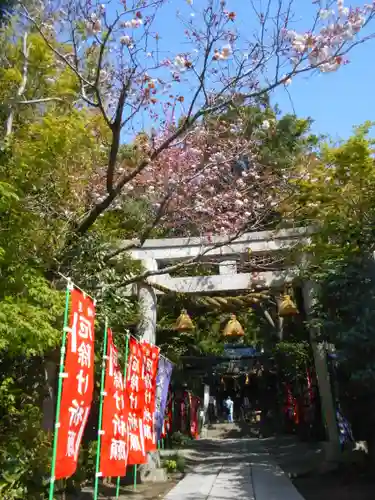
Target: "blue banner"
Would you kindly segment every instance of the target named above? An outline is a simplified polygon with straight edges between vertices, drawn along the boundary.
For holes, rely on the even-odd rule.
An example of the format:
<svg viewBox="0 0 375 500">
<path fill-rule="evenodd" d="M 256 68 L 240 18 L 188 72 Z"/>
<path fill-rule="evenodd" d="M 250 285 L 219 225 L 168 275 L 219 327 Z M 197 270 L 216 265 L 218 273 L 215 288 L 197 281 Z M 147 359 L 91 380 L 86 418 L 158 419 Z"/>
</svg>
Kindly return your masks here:
<svg viewBox="0 0 375 500">
<path fill-rule="evenodd" d="M 224 348 L 223 356 L 226 357 L 234 358 L 239 359 L 243 357 L 256 357 L 258 354 L 255 348 L 251 347 L 234 347 L 230 345 L 225 345 Z"/>
<path fill-rule="evenodd" d="M 167 400 L 169 386 L 173 367 L 172 363 L 163 357 L 159 358 L 157 377 L 156 381 L 157 385 L 156 390 L 156 402 L 155 423 L 155 427 L 157 440 L 159 441 L 162 430 L 164 419 Z"/>
</svg>

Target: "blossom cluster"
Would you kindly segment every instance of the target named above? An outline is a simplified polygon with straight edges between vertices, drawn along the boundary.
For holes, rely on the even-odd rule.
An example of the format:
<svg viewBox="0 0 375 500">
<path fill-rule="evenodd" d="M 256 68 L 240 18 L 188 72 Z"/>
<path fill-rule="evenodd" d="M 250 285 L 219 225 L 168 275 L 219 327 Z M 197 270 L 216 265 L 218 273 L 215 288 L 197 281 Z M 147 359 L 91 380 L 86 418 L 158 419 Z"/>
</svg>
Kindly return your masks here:
<svg viewBox="0 0 375 500">
<path fill-rule="evenodd" d="M 336 0 L 336 9 L 320 9 L 318 13 L 318 18 L 317 27 L 314 31 L 303 33 L 299 33 L 293 30 L 284 30 L 285 39 L 290 43 L 292 54 L 291 60 L 295 68 L 302 61 L 307 62 L 313 67 L 317 68 L 323 72 L 329 72 L 336 71 L 339 67 L 348 61 L 342 56 L 346 51 L 348 42 L 353 42 L 355 38 L 364 27 L 366 23 L 375 12 L 375 2 L 371 5 L 367 4 L 362 8 L 349 8 L 344 6 L 344 0 Z"/>
<path fill-rule="evenodd" d="M 230 233 L 256 226 L 277 203 L 277 197 L 270 188 L 271 178 L 269 170 L 258 161 L 254 139 L 247 139 L 240 133 L 234 133 L 233 130 L 241 130 L 241 123 L 215 123 L 214 130 L 201 124 L 197 125 L 182 138 L 177 140 L 154 161 L 150 163 L 134 181 L 125 187 L 125 195 L 131 191 L 133 195 L 144 198 L 154 206 L 155 214 L 162 206 L 163 214 L 161 222 L 164 226 L 178 234 L 206 234 L 211 232 Z M 161 134 L 157 139 L 156 147 L 164 141 L 167 135 Z"/>
<path fill-rule="evenodd" d="M 161 121 L 164 103 L 175 107 L 190 98 L 189 92 L 201 85 L 202 89 L 224 88 L 233 93 L 247 93 L 258 90 L 264 74 L 268 73 L 273 58 L 284 59 L 278 66 L 286 67 L 289 60 L 293 64 L 284 76 L 276 75 L 277 84 L 289 85 L 299 69 L 318 68 L 323 72 L 334 71 L 346 62 L 345 53 L 357 40 L 359 34 L 374 13 L 374 3 L 360 8 L 345 7 L 344 0 L 335 0 L 334 8 L 329 3 L 329 8 L 317 8 L 317 21 L 311 20 L 311 31 L 301 32 L 290 29 L 292 16 L 280 10 L 276 13 L 265 13 L 259 7 L 258 18 L 264 32 L 268 31 L 267 25 L 274 24 L 273 15 L 279 15 L 277 26 L 283 26 L 280 32 L 272 31 L 274 38 L 269 46 L 264 39 L 264 47 L 260 47 L 256 39 L 252 40 L 240 32 L 239 16 L 225 0 L 217 2 L 213 10 L 208 2 L 193 6 L 193 1 L 187 1 L 188 6 L 178 5 L 187 12 L 185 18 L 178 9 L 176 22 L 181 24 L 181 35 L 173 46 L 166 45 L 164 37 L 155 28 L 157 21 L 171 5 L 164 0 L 145 0 L 131 5 L 123 0 L 123 11 L 116 9 L 116 17 L 111 14 L 109 7 L 111 0 L 106 4 L 96 2 L 84 2 L 82 13 L 84 17 L 85 35 L 81 31 L 82 17 L 71 21 L 72 40 L 76 47 L 76 66 L 83 75 L 83 88 L 100 85 L 101 100 L 109 116 L 113 115 L 120 92 L 120 86 L 132 74 L 132 81 L 128 91 L 124 114 L 137 115 L 137 111 L 148 109 L 153 121 Z M 97 62 L 101 66 L 96 72 L 91 55 L 98 57 Z M 102 44 L 104 50 L 98 51 L 97 47 Z M 196 104 L 200 105 L 203 100 L 196 99 Z M 90 79 L 83 70 L 86 66 Z M 90 60 L 83 60 L 90 53 Z M 64 23 L 63 32 L 68 28 Z"/>
</svg>

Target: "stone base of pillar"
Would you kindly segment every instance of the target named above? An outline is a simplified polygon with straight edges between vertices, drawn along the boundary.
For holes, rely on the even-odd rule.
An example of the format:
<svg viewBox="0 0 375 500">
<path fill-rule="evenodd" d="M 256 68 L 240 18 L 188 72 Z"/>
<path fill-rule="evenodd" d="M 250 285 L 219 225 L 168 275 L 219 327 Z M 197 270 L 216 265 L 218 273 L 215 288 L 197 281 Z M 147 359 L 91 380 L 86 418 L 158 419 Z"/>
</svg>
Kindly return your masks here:
<svg viewBox="0 0 375 500">
<path fill-rule="evenodd" d="M 148 459 L 146 464 L 142 464 L 138 466 L 139 479 L 142 483 L 153 482 L 163 482 L 167 481 L 167 474 L 165 469 L 161 467 L 161 461 L 159 452 L 148 453 Z"/>
<path fill-rule="evenodd" d="M 166 482 L 168 479 L 166 469 L 162 468 L 156 468 L 156 469 L 140 471 L 140 479 L 141 483 L 147 483 Z"/>
<path fill-rule="evenodd" d="M 336 462 L 340 460 L 341 451 L 340 450 L 337 446 L 337 444 L 332 442 L 322 442 L 323 446 L 322 446 L 324 454 L 324 457 L 327 462 Z"/>
<path fill-rule="evenodd" d="M 341 452 L 335 443 L 329 442 L 322 442 L 322 448 L 323 452 L 322 461 L 318 467 L 318 472 L 322 474 L 327 473 L 333 471 L 337 469 L 341 461 Z"/>
</svg>

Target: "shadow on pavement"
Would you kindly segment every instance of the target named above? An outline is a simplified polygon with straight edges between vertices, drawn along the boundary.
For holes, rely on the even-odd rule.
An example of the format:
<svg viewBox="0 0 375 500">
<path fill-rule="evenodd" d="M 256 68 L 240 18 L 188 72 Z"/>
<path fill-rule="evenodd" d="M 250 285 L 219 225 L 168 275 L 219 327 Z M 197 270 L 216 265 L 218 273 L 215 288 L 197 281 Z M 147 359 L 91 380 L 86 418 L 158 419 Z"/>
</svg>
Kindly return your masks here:
<svg viewBox="0 0 375 500">
<path fill-rule="evenodd" d="M 232 498 L 238 500 L 244 500 L 253 499 L 255 491 L 257 500 L 303 500 L 292 484 L 290 480 L 278 466 L 265 445 L 268 441 L 252 437 L 251 427 L 245 424 L 220 424 L 209 430 L 208 437 L 194 442 L 189 450 L 184 451 L 188 471 L 192 471 L 169 494 L 165 500 L 216 500 Z M 277 441 L 273 441 L 274 446 Z"/>
</svg>

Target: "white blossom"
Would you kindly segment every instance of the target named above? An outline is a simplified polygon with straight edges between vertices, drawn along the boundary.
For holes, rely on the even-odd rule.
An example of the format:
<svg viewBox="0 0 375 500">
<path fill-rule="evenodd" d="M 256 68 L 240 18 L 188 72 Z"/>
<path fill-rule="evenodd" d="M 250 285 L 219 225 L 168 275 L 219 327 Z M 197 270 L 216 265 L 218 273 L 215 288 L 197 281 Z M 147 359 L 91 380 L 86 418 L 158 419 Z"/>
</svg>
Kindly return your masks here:
<svg viewBox="0 0 375 500">
<path fill-rule="evenodd" d="M 319 16 L 321 20 L 325 20 L 331 17 L 335 14 L 333 10 L 331 9 L 321 9 L 319 13 Z"/>
<path fill-rule="evenodd" d="M 130 48 L 133 46 L 132 43 L 132 39 L 129 35 L 125 35 L 120 38 L 120 42 L 121 44 L 126 46 Z"/>
<path fill-rule="evenodd" d="M 174 60 L 174 65 L 176 68 L 177 69 L 182 72 L 186 70 L 186 60 L 183 56 L 177 55 Z"/>
<path fill-rule="evenodd" d="M 225 46 L 224 46 L 221 51 L 220 55 L 221 57 L 219 58 L 226 60 L 224 59 L 228 59 L 233 53 L 233 50 L 231 46 L 229 44 Z"/>
</svg>

